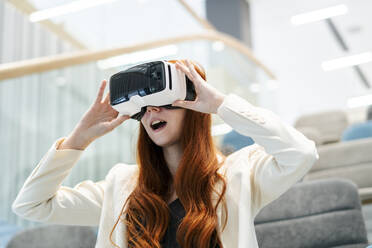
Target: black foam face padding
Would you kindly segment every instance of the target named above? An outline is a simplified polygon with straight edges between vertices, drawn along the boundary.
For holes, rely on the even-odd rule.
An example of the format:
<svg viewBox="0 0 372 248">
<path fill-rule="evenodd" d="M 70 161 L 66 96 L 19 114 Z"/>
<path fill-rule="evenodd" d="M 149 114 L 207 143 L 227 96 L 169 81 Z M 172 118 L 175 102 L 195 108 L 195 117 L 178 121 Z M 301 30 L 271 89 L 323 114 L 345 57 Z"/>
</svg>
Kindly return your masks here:
<svg viewBox="0 0 372 248">
<path fill-rule="evenodd" d="M 131 116 L 130 118 L 134 119 L 138 121 L 142 121 L 141 120 L 145 113 L 147 109 L 147 106 L 143 107 L 142 107 L 140 112 L 137 113 Z M 182 107 L 174 106 L 170 105 L 172 104 L 167 104 L 169 105 L 164 105 L 159 107 L 163 107 L 167 109 L 179 109 Z"/>
<path fill-rule="evenodd" d="M 137 113 L 131 116 L 130 118 L 134 119 L 138 121 L 142 121 L 141 120 L 144 115 L 146 111 L 146 107 L 142 107 L 140 112 Z"/>
</svg>

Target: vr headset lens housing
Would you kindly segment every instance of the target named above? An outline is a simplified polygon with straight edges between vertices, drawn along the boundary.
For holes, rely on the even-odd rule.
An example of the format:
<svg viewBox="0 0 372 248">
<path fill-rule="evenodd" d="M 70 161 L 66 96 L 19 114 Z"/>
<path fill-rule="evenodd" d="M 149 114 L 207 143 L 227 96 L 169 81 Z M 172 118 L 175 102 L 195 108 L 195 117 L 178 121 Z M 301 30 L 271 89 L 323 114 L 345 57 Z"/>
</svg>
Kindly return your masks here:
<svg viewBox="0 0 372 248">
<path fill-rule="evenodd" d="M 176 100 L 193 100 L 196 98 L 196 94 L 193 83 L 188 79 L 186 75 L 175 68 L 174 64 L 163 61 L 156 61 L 138 65 L 117 73 L 110 77 L 110 101 L 113 108 L 117 110 L 121 114 L 126 114 L 137 120 L 141 120 L 146 111 L 146 106 L 161 106 L 170 109 L 180 108 L 170 105 Z"/>
<path fill-rule="evenodd" d="M 152 94 L 160 91 L 164 89 L 166 84 L 164 74 L 164 69 L 162 64 L 154 62 L 155 63 L 149 63 L 136 66 L 124 71 L 118 73 L 112 76 L 110 80 L 110 95 L 113 100 L 112 105 L 119 104 L 123 102 L 129 101 L 130 97 L 135 95 L 144 96 Z"/>
</svg>

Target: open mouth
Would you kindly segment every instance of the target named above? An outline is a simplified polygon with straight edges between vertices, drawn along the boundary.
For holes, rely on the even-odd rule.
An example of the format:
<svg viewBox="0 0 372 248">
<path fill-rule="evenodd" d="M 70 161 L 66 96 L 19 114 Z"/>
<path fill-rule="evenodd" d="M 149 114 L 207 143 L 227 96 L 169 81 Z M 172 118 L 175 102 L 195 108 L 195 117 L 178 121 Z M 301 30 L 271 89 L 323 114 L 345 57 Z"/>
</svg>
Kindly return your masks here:
<svg viewBox="0 0 372 248">
<path fill-rule="evenodd" d="M 151 126 L 152 130 L 157 131 L 158 131 L 166 126 L 167 122 L 158 120 L 153 122 L 152 122 L 150 126 Z"/>
</svg>

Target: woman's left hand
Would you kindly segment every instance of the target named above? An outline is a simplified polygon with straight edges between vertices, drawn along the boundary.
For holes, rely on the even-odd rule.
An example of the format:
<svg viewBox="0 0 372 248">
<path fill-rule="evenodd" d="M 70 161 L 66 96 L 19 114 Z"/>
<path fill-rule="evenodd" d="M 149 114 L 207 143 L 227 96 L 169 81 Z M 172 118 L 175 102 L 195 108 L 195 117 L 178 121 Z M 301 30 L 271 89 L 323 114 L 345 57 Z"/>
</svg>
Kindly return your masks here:
<svg viewBox="0 0 372 248">
<path fill-rule="evenodd" d="M 186 65 L 176 61 L 176 68 L 182 71 L 193 83 L 195 87 L 196 94 L 196 98 L 194 101 L 178 100 L 173 102 L 172 106 L 176 106 L 189 109 L 200 112 L 207 113 L 217 113 L 217 109 L 222 103 L 225 97 L 225 95 L 220 92 L 216 89 L 207 83 L 198 73 L 195 69 L 193 65 L 186 59 Z"/>
</svg>

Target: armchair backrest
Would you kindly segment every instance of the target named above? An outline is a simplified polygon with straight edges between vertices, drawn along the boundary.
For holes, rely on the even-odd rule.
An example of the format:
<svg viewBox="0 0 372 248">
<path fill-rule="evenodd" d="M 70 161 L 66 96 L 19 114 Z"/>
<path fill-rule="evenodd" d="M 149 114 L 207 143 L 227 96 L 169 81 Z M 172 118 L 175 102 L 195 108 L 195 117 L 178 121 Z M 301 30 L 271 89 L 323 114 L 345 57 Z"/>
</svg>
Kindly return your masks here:
<svg viewBox="0 0 372 248">
<path fill-rule="evenodd" d="M 358 247 L 365 248 L 368 242 L 365 224 L 362 212 L 357 188 L 351 181 L 340 179 L 327 179 L 298 183 L 278 199 L 262 209 L 255 220 L 255 226 L 259 247 L 264 248 L 276 248 L 287 247 L 285 248 L 312 247 L 316 248 L 323 247 Z"/>
<path fill-rule="evenodd" d="M 317 144 L 317 145 L 322 144 L 332 143 L 340 141 L 343 131 L 348 127 L 349 123 L 346 112 L 341 110 L 336 110 L 332 111 L 327 111 L 316 113 L 304 115 L 298 118 L 293 126 L 300 131 L 306 131 L 305 136 L 311 128 L 314 132 L 311 132 L 312 137 L 307 137 L 311 139 L 314 138 Z M 318 137 L 313 137 L 315 132 Z"/>
<path fill-rule="evenodd" d="M 44 226 L 36 227 L 24 230 L 16 234 L 7 244 L 6 248 L 48 248 L 52 247 L 56 248 L 79 247 L 94 247 L 96 242 L 96 234 L 94 230 L 90 227 L 75 226 L 53 225 L 46 225 Z"/>
</svg>

